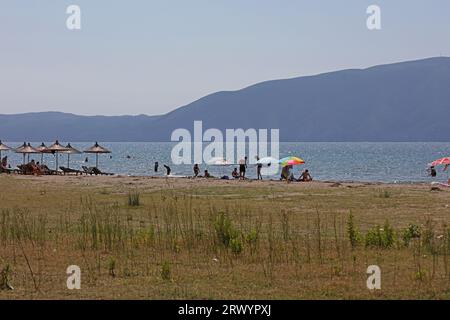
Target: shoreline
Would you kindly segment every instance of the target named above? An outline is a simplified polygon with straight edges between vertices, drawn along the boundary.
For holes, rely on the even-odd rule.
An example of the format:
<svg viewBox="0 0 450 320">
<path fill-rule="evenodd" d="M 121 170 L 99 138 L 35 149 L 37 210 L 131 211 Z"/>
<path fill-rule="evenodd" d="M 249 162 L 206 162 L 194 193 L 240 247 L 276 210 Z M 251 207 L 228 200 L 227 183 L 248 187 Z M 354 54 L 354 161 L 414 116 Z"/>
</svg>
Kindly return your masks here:
<svg viewBox="0 0 450 320">
<path fill-rule="evenodd" d="M 82 175 L 62 175 L 58 176 L 50 175 L 37 176 L 25 175 L 13 175 L 1 174 L 0 179 L 9 178 L 25 181 L 42 182 L 44 183 L 51 182 L 58 184 L 58 182 L 64 183 L 77 181 L 80 182 L 92 182 L 100 184 L 114 184 L 122 182 L 126 183 L 130 181 L 152 181 L 157 183 L 170 182 L 178 183 L 182 186 L 187 184 L 204 185 L 250 185 L 269 186 L 278 185 L 301 186 L 312 186 L 316 187 L 321 186 L 325 187 L 354 186 L 382 186 L 403 187 L 413 186 L 430 187 L 443 185 L 444 183 L 437 181 L 433 182 L 415 181 L 384 182 L 380 181 L 358 181 L 354 180 L 350 181 L 342 180 L 316 180 L 309 182 L 300 182 L 294 181 L 290 182 L 282 181 L 278 179 L 267 179 L 263 180 L 249 179 L 244 180 L 234 179 L 227 180 L 218 178 L 196 178 L 188 176 L 159 176 L 127 175 L 98 176 Z"/>
</svg>

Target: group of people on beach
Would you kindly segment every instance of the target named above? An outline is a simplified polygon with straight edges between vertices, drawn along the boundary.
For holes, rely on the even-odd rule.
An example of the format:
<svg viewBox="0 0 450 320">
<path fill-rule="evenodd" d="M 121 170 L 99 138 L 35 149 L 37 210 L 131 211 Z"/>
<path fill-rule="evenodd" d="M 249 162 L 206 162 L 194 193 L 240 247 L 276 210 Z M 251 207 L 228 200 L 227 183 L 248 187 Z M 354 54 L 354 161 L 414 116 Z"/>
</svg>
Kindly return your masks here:
<svg viewBox="0 0 450 320">
<path fill-rule="evenodd" d="M 32 160 L 25 164 L 19 165 L 17 166 L 20 171 L 22 171 L 22 173 L 36 175 L 41 175 L 52 174 L 52 170 L 50 170 L 46 165 L 40 164 L 39 160 L 37 163 L 33 158 Z M 10 164 L 8 164 L 8 157 L 6 156 L 1 159 L 0 172 L 4 172 L 9 173 L 16 172 L 17 170 L 12 169 Z"/>
<path fill-rule="evenodd" d="M 282 168 L 282 170 L 280 180 L 285 180 L 289 182 L 291 181 L 306 182 L 311 182 L 313 179 L 308 169 L 306 169 L 301 173 L 300 177 L 296 179 L 293 172 L 293 167 L 292 165 L 288 165 Z"/>
<path fill-rule="evenodd" d="M 295 178 L 293 172 L 293 165 L 289 165 L 282 168 L 280 180 L 284 180 L 289 182 L 294 181 L 305 182 L 309 182 L 313 180 L 312 176 L 307 169 L 303 171 L 298 179 Z M 231 178 L 237 180 L 247 180 L 246 174 L 248 167 L 248 157 L 246 157 L 242 160 L 241 160 L 238 167 L 234 167 L 231 173 Z M 199 174 L 201 173 L 200 166 L 197 162 L 193 167 L 193 178 L 214 178 L 207 169 L 204 170 L 203 175 Z M 263 165 L 257 161 L 256 170 L 257 180 L 263 180 L 262 171 Z M 168 177 L 171 173 L 171 169 L 168 165 L 164 164 L 165 172 Z M 157 173 L 159 169 L 159 162 L 154 162 L 154 172 Z M 229 176 L 225 175 L 220 178 L 224 180 L 230 180 Z"/>
</svg>

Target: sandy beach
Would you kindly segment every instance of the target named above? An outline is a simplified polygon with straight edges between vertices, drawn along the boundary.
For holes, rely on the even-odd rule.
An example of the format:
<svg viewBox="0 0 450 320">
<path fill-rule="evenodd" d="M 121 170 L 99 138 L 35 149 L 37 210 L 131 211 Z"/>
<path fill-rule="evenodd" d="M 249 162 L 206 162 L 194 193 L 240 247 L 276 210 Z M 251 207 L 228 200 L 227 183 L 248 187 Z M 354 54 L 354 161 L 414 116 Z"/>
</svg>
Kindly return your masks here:
<svg viewBox="0 0 450 320">
<path fill-rule="evenodd" d="M 449 190 L 431 190 L 431 184 L 339 183 L 333 182 L 289 183 L 277 181 L 228 181 L 212 179 L 166 178 L 111 176 L 35 176 L 1 175 L 0 245 L 0 298 L 67 299 L 93 298 L 154 299 L 248 299 L 362 298 L 448 298 L 448 268 L 450 209 Z M 371 291 L 366 288 L 367 266 L 377 264 L 383 271 L 383 290 Z M 68 290 L 66 270 L 69 265 L 78 265 L 82 271 L 82 290 Z"/>
</svg>

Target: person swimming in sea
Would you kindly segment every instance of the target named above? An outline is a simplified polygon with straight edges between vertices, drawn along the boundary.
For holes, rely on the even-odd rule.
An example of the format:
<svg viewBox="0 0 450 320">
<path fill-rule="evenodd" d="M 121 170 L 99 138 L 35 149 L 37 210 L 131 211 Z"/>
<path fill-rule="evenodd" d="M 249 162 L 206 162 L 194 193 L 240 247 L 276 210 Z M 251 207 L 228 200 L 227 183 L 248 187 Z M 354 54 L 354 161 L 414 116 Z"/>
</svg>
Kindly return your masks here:
<svg viewBox="0 0 450 320">
<path fill-rule="evenodd" d="M 158 172 L 159 163 L 157 162 L 155 162 L 154 165 L 154 171 L 155 173 Z"/>
</svg>

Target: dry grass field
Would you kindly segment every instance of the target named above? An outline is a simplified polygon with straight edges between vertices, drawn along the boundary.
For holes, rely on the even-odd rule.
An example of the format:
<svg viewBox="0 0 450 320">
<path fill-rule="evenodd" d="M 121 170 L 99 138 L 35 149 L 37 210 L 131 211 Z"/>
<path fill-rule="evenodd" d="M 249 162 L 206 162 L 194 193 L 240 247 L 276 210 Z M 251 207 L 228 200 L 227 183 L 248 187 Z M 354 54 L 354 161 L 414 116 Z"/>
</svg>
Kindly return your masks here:
<svg viewBox="0 0 450 320">
<path fill-rule="evenodd" d="M 23 177 L 2 175 L 0 179 L 0 299 L 446 299 L 450 298 L 450 190 L 431 191 L 429 185 L 391 185 L 352 183 L 337 184 L 322 182 L 309 183 L 253 182 L 132 177 Z M 366 286 L 368 265 L 379 265 L 382 273 L 382 289 L 371 291 Z M 66 270 L 69 265 L 78 265 L 81 269 L 81 290 L 68 290 Z"/>
</svg>

